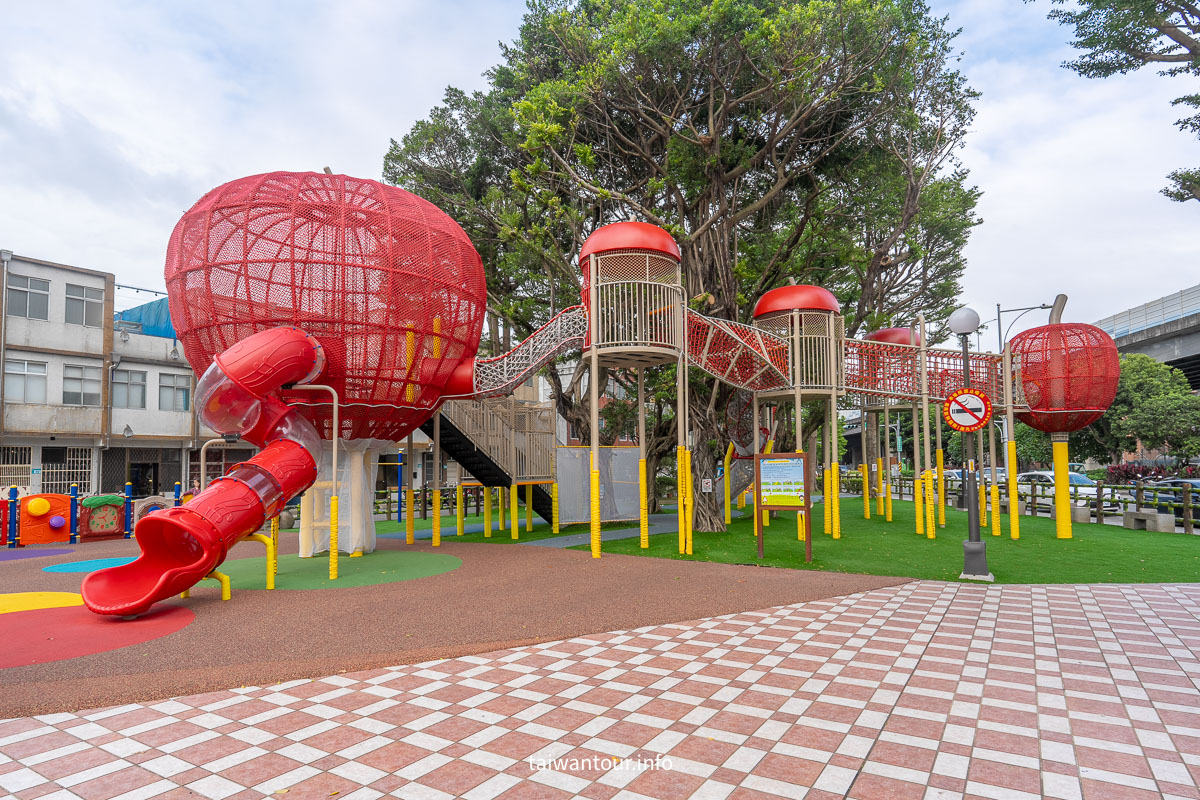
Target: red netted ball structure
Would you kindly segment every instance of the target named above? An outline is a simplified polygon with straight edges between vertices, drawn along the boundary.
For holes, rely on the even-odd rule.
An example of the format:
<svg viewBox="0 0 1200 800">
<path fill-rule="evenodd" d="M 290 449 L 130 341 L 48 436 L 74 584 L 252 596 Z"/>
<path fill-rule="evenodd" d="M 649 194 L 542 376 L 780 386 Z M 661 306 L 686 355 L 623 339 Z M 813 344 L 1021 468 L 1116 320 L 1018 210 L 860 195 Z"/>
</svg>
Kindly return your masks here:
<svg viewBox="0 0 1200 800">
<path fill-rule="evenodd" d="M 1015 375 L 1019 381 L 1030 411 L 1017 415 L 1023 422 L 1039 430 L 1050 433 L 1068 433 L 1082 429 L 1102 415 L 1114 400 L 1119 378 L 1119 358 L 1115 343 L 1105 332 L 1094 326 L 1081 323 L 1059 323 L 1039 327 L 1018 334 L 1011 342 Z"/>
<path fill-rule="evenodd" d="M 917 345 L 921 343 L 920 332 L 906 327 L 894 327 L 881 329 L 869 333 L 865 336 L 865 340 L 892 344 Z"/>
<path fill-rule="evenodd" d="M 344 438 L 373 438 L 396 441 L 430 417 L 440 402 L 444 385 L 458 364 L 476 355 L 486 306 L 485 280 L 480 258 L 462 229 L 436 206 L 402 189 L 342 175 L 276 172 L 234 180 L 207 193 L 178 222 L 169 241 L 165 271 L 171 317 L 189 362 L 200 375 L 218 354 L 256 331 L 291 324 L 315 336 L 324 348 L 328 366 L 319 381 L 334 387 L 340 395 L 340 435 Z M 310 390 L 285 392 L 284 400 L 297 405 L 327 439 L 332 436 L 329 394 Z"/>
</svg>

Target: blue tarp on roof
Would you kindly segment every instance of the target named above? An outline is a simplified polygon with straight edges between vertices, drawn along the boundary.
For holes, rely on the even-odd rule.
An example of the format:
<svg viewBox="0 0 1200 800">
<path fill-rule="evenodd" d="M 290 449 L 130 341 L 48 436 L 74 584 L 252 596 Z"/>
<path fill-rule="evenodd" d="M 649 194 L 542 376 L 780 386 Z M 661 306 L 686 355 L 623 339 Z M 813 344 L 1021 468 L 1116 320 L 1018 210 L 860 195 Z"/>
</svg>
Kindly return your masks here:
<svg viewBox="0 0 1200 800">
<path fill-rule="evenodd" d="M 118 313 L 113 316 L 117 322 L 122 321 L 140 323 L 142 334 L 173 339 L 178 338 L 170 318 L 167 298 L 164 297 Z"/>
</svg>

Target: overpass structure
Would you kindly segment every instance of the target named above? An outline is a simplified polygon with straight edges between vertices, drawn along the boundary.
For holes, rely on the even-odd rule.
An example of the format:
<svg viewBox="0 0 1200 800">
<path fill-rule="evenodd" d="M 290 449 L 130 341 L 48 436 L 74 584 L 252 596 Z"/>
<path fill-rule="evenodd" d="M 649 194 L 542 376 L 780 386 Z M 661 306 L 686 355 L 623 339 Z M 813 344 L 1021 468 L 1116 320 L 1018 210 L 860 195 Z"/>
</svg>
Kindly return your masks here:
<svg viewBox="0 0 1200 800">
<path fill-rule="evenodd" d="M 1120 353 L 1141 353 L 1181 370 L 1187 378 L 1192 389 L 1200 392 L 1200 284 L 1132 308 L 1093 323 L 1112 336 Z"/>
</svg>

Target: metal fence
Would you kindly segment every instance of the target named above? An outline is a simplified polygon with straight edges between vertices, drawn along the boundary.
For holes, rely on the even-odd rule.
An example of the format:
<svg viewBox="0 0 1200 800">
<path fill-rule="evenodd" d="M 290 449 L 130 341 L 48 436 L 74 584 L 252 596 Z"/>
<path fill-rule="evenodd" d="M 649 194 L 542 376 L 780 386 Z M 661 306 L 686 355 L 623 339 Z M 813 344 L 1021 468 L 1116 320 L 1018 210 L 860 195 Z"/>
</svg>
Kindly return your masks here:
<svg viewBox="0 0 1200 800">
<path fill-rule="evenodd" d="M 1101 524 L 1128 511 L 1172 514 L 1184 533 L 1194 534 L 1200 493 L 1188 487 L 1163 487 L 1141 482 L 1130 484 L 1108 484 L 1099 482 L 1082 490 L 1079 485 L 1072 485 L 1070 491 L 1071 505 L 1077 508 L 1087 508 L 1090 520 Z M 1024 516 L 1051 516 L 1054 509 L 1054 484 L 1039 482 L 1017 482 L 1017 497 Z M 914 500 L 914 477 L 902 476 L 891 481 L 894 500 Z M 862 473 L 841 473 L 840 492 L 855 494 L 862 493 Z M 957 503 L 964 490 L 962 481 L 947 477 L 945 502 L 949 505 Z M 1000 477 L 997 481 L 998 494 L 1006 513 L 1010 497 L 1007 480 Z M 987 491 L 989 507 L 991 482 L 986 479 L 977 483 L 980 495 Z M 981 519 L 981 527 L 987 527 L 987 520 Z"/>
<path fill-rule="evenodd" d="M 1095 325 L 1114 338 L 1130 334 L 1178 319 L 1200 313 L 1200 284 L 1191 287 L 1097 321 Z"/>
</svg>

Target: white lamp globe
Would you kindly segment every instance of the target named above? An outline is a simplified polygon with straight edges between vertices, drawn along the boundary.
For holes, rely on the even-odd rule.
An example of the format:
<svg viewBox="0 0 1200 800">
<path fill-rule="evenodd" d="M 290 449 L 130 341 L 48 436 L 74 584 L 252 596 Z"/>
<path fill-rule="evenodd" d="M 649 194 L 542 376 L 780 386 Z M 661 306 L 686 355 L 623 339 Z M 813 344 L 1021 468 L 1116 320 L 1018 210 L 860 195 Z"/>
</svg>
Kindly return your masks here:
<svg viewBox="0 0 1200 800">
<path fill-rule="evenodd" d="M 948 320 L 948 325 L 953 332 L 958 335 L 966 335 L 975 332 L 978 328 L 980 324 L 980 318 L 977 312 L 969 307 L 965 306 L 958 309 L 951 314 Z"/>
</svg>

